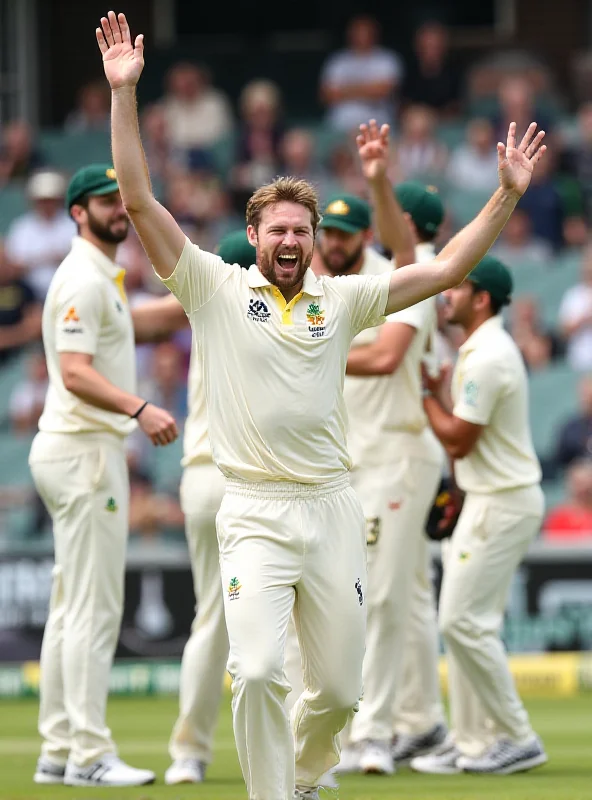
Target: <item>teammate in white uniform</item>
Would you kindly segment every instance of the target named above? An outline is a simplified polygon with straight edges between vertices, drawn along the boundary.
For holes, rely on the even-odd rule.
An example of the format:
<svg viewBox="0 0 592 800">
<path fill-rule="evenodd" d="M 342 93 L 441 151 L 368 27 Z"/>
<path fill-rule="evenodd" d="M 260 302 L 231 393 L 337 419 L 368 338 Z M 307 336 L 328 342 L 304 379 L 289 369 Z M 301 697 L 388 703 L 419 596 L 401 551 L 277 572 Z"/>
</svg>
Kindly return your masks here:
<svg viewBox="0 0 592 800">
<path fill-rule="evenodd" d="M 422 732 L 429 732 L 435 745 L 446 737 L 437 670 L 437 633 L 434 600 L 430 593 L 429 554 L 423 531 L 440 479 L 444 452 L 428 427 L 421 399 L 421 361 L 431 348 L 436 326 L 435 297 L 430 299 L 388 317 L 386 325 L 363 332 L 354 339 L 348 361 L 344 392 L 349 422 L 348 445 L 353 464 L 351 479 L 366 516 L 368 551 L 368 621 L 363 679 L 364 696 L 349 732 L 349 746 L 344 749 L 336 772 L 356 771 L 391 774 L 394 770 L 391 746 L 396 688 L 400 685 L 403 655 L 414 603 L 428 600 L 413 616 L 431 625 L 432 658 L 421 668 L 428 678 L 422 707 L 429 719 Z M 394 270 L 391 262 L 363 244 L 371 235 L 369 205 L 350 194 L 332 198 L 323 213 L 322 232 L 316 249 L 320 272 L 327 274 L 382 274 Z M 398 196 L 415 214 L 415 218 L 425 226 L 425 237 L 435 234 L 444 214 L 440 199 L 419 184 L 405 184 L 398 188 Z M 412 234 L 388 187 L 393 208 L 391 231 L 402 227 L 408 241 Z M 432 261 L 435 255 L 433 246 L 426 242 L 415 247 L 417 263 Z M 378 220 L 382 218 L 380 186 L 375 193 Z M 384 169 L 376 179 L 386 181 L 386 149 L 381 162 Z M 366 171 L 374 168 L 378 159 L 363 161 Z M 400 252 L 403 242 L 397 241 L 396 252 Z"/>
<path fill-rule="evenodd" d="M 410 763 L 418 771 L 446 774 L 461 772 L 506 774 L 529 769 L 548 761 L 542 744 L 534 733 L 516 690 L 499 632 L 513 574 L 540 528 L 545 504 L 540 485 L 541 473 L 529 433 L 527 373 L 518 347 L 504 329 L 500 309 L 510 301 L 513 279 L 504 264 L 486 255 L 463 283 L 447 292 L 449 321 L 462 327 L 468 336 L 460 351 L 452 382 L 453 412 L 447 411 L 435 395 L 439 388 L 438 380 L 426 376 L 427 393 L 423 403 L 432 427 L 454 462 L 456 481 L 466 495 L 460 517 L 444 556 L 444 574 L 440 600 L 440 628 L 447 647 L 450 670 L 450 700 L 454 734 L 430 755 L 418 757 Z"/>
<path fill-rule="evenodd" d="M 136 393 L 135 356 L 132 322 L 123 285 L 125 272 L 114 262 L 117 246 L 127 235 L 129 222 L 120 197 L 114 171 L 109 165 L 92 165 L 77 172 L 68 187 L 67 206 L 79 229 L 72 248 L 52 279 L 43 312 L 43 336 L 49 376 L 49 387 L 38 433 L 31 447 L 30 464 L 35 484 L 53 520 L 55 564 L 49 614 L 42 645 L 39 729 L 44 742 L 34 778 L 36 783 L 62 783 L 79 786 L 122 786 L 152 783 L 155 773 L 129 767 L 118 758 L 105 718 L 110 669 L 117 642 L 123 605 L 124 572 L 128 527 L 129 484 L 124 448 L 125 437 L 139 425 L 155 444 L 166 444 L 177 438 L 176 424 L 168 412 L 145 403 Z"/>
<path fill-rule="evenodd" d="M 167 784 L 198 783 L 204 780 L 206 768 L 212 759 L 214 731 L 217 720 L 228 653 L 228 643 L 219 570 L 219 551 L 216 533 L 215 519 L 223 498 L 225 485 L 224 478 L 213 461 L 209 439 L 207 413 L 200 357 L 194 340 L 189 369 L 188 394 L 188 414 L 184 431 L 183 477 L 181 483 L 181 504 L 185 517 L 185 531 L 188 544 L 197 606 L 197 612 L 182 658 L 179 702 L 180 710 L 169 744 L 169 751 L 173 762 L 164 776 Z M 177 299 L 171 295 L 144 303 L 131 312 L 137 341 L 148 341 L 169 335 L 189 324 L 182 306 Z M 217 253 L 228 264 L 237 264 L 246 269 L 255 262 L 256 250 L 248 241 L 244 230 L 227 235 L 220 243 Z"/>
<path fill-rule="evenodd" d="M 530 128 L 528 137 L 516 149 L 511 129 L 507 149 L 500 144 L 501 186 L 481 213 L 430 264 L 409 266 L 385 275 L 317 279 L 309 268 L 319 216 L 316 192 L 307 182 L 286 177 L 257 190 L 247 204 L 247 235 L 257 250 L 257 265 L 246 271 L 194 246 L 152 194 L 138 128 L 135 87 L 143 68 L 143 37 L 137 36 L 133 45 L 125 16 L 110 12 L 96 32 L 106 74 L 112 88 L 112 146 L 123 199 L 153 267 L 183 305 L 202 353 L 210 438 L 214 460 L 226 477 L 226 492 L 217 519 L 226 620 L 230 643 L 229 670 L 233 678 L 233 721 L 240 763 L 251 800 L 317 799 L 319 777 L 339 760 L 338 734 L 350 718 L 360 696 L 365 630 L 365 523 L 359 502 L 349 483 L 343 384 L 350 343 L 362 329 L 381 323 L 386 315 L 405 308 L 460 282 L 493 243 L 529 183 L 542 136 Z M 292 730 L 283 704 L 289 688 L 284 677 L 284 650 L 288 621 L 294 608 L 305 669 L 305 690 L 293 709 Z"/>
</svg>

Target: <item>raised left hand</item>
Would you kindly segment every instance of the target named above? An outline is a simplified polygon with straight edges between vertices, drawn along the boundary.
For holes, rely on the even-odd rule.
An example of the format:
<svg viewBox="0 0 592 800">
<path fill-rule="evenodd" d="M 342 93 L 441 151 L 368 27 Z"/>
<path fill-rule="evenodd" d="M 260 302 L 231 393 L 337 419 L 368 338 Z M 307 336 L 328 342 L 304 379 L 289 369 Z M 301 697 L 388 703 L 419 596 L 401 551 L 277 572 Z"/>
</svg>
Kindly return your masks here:
<svg viewBox="0 0 592 800">
<path fill-rule="evenodd" d="M 535 166 L 546 151 L 546 146 L 541 144 L 546 131 L 540 131 L 534 135 L 537 127 L 536 121 L 530 124 L 520 144 L 516 147 L 516 122 L 511 122 L 509 128 L 506 146 L 500 141 L 497 146 L 498 156 L 498 171 L 501 188 L 522 197 L 530 183 Z"/>
</svg>

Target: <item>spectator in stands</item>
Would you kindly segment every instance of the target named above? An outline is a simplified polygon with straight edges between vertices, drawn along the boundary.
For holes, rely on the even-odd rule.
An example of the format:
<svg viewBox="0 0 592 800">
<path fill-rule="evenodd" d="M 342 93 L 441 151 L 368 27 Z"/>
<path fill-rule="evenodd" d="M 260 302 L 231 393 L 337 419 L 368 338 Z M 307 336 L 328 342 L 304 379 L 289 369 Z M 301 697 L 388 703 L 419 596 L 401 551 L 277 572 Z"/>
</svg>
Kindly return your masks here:
<svg viewBox="0 0 592 800">
<path fill-rule="evenodd" d="M 166 79 L 167 91 L 162 102 L 172 146 L 188 154 L 189 159 L 200 159 L 203 152 L 220 140 L 228 136 L 233 131 L 233 119 L 229 101 L 221 91 L 212 87 L 210 75 L 205 68 L 189 62 L 183 62 L 175 65 L 168 71 Z"/>
<path fill-rule="evenodd" d="M 560 541 L 575 539 L 585 539 L 592 542 L 592 458 L 573 462 L 567 471 L 566 484 L 568 497 L 567 501 L 552 509 L 545 521 L 543 528 L 544 539 Z"/>
<path fill-rule="evenodd" d="M 3 129 L 0 141 L 0 186 L 12 180 L 28 178 L 32 172 L 43 165 L 43 158 L 35 146 L 31 129 L 28 123 L 22 119 L 7 124 Z"/>
<path fill-rule="evenodd" d="M 76 226 L 64 208 L 64 200 L 66 189 L 65 179 L 60 173 L 48 170 L 36 173 L 30 179 L 27 186 L 28 197 L 31 205 L 31 211 L 17 218 L 10 226 L 6 239 L 6 255 L 21 268 L 24 275 L 39 298 L 44 299 L 54 272 L 70 250 L 73 237 L 76 233 Z"/>
<path fill-rule="evenodd" d="M 539 310 L 535 298 L 528 295 L 514 299 L 510 309 L 510 332 L 520 350 L 526 365 L 530 371 L 541 369 L 545 367 L 553 360 L 560 357 L 564 354 L 564 348 L 562 340 L 552 331 L 545 328 L 539 317 Z"/>
<path fill-rule="evenodd" d="M 563 244 L 563 229 L 565 217 L 564 202 L 556 179 L 554 151 L 550 149 L 546 152 L 550 157 L 541 160 L 542 169 L 536 171 L 528 191 L 520 200 L 518 207 L 527 213 L 531 221 L 534 236 L 549 243 L 554 250 L 558 250 Z"/>
<path fill-rule="evenodd" d="M 336 187 L 335 192 L 339 191 L 357 195 L 369 199 L 368 184 L 361 171 L 358 158 L 352 142 L 339 142 L 331 148 L 328 158 L 328 171 L 333 180 Z"/>
<path fill-rule="evenodd" d="M 200 241 L 200 246 L 205 250 L 213 251 L 222 234 L 222 227 L 226 222 L 228 210 L 228 200 L 219 180 L 211 171 L 204 170 L 200 173 L 188 174 L 178 174 L 166 183 L 166 206 L 189 238 Z M 244 205 L 241 216 L 244 221 Z"/>
<path fill-rule="evenodd" d="M 544 268 L 551 265 L 553 257 L 553 250 L 549 243 L 533 235 L 530 218 L 524 209 L 516 208 L 506 225 L 493 249 L 495 256 L 512 268 L 518 269 L 524 264 L 537 264 Z"/>
<path fill-rule="evenodd" d="M 4 246 L 0 240 L 0 368 L 20 352 L 25 346 L 40 339 L 41 333 L 42 306 L 32 289 L 23 276 L 20 269 L 6 257 Z"/>
<path fill-rule="evenodd" d="M 68 114 L 65 123 L 65 130 L 69 133 L 80 133 L 94 131 L 109 133 L 110 129 L 110 115 L 111 93 L 108 85 L 103 79 L 86 84 L 78 91 L 77 107 Z"/>
<path fill-rule="evenodd" d="M 183 369 L 182 354 L 173 342 L 167 341 L 158 344 L 154 349 L 151 378 L 144 384 L 142 391 L 142 397 L 174 414 L 176 420 L 184 420 L 187 415 L 187 399 L 186 376 Z"/>
<path fill-rule="evenodd" d="M 315 156 L 315 140 L 312 134 L 307 129 L 295 128 L 287 131 L 281 142 L 280 153 L 282 174 L 298 176 L 314 184 L 322 201 L 334 191 L 338 191 L 340 187 L 335 187 L 332 176 L 320 166 Z"/>
<path fill-rule="evenodd" d="M 564 338 L 567 342 L 567 355 L 568 361 L 572 368 L 579 371 L 592 371 L 592 245 L 589 245 L 584 254 L 581 271 L 581 281 L 566 291 L 561 302 L 559 313 L 559 320 Z"/>
<path fill-rule="evenodd" d="M 413 104 L 420 104 L 430 107 L 441 116 L 453 116 L 459 113 L 460 86 L 458 73 L 450 58 L 448 29 L 437 21 L 427 21 L 417 29 L 414 39 L 414 52 L 412 58 L 406 65 L 402 94 L 403 100 Z"/>
<path fill-rule="evenodd" d="M 151 177 L 162 182 L 169 178 L 175 162 L 174 154 L 169 133 L 167 118 L 164 108 L 157 104 L 153 104 L 144 109 L 141 119 L 142 140 Z"/>
<path fill-rule="evenodd" d="M 130 533 L 141 536 L 145 540 L 153 540 L 161 535 L 164 528 L 172 528 L 183 529 L 184 519 L 177 499 L 167 494 L 155 492 L 152 479 L 148 471 L 131 463 L 129 468 L 130 486 Z"/>
<path fill-rule="evenodd" d="M 592 458 L 592 376 L 587 376 L 581 380 L 579 387 L 579 396 L 580 410 L 578 415 L 568 420 L 560 430 L 557 442 L 555 456 L 556 463 L 562 467 L 566 467 L 575 461 L 584 458 Z"/>
<path fill-rule="evenodd" d="M 455 149 L 451 156 L 447 172 L 447 181 L 453 187 L 459 190 L 492 193 L 498 185 L 498 158 L 493 126 L 489 120 L 482 118 L 478 118 L 471 121 L 466 128 L 466 141 Z"/>
<path fill-rule="evenodd" d="M 584 197 L 587 221 L 592 222 L 592 103 L 588 102 L 578 108 L 577 117 L 578 125 L 575 140 L 567 146 L 563 155 L 563 165 L 567 172 L 577 179 Z"/>
<path fill-rule="evenodd" d="M 37 424 L 43 410 L 48 386 L 48 376 L 46 362 L 43 350 L 40 348 L 31 354 L 28 361 L 27 376 L 23 381 L 17 384 L 12 393 L 9 402 L 9 409 L 12 426 L 15 432 L 34 434 L 37 430 Z"/>
<path fill-rule="evenodd" d="M 401 134 L 398 142 L 397 153 L 399 180 L 420 179 L 437 179 L 445 171 L 447 159 L 447 149 L 436 137 L 437 116 L 433 110 L 425 106 L 410 106 L 403 112 L 401 120 Z"/>
<path fill-rule="evenodd" d="M 322 69 L 320 88 L 321 101 L 327 108 L 327 121 L 333 128 L 344 131 L 354 131 L 363 122 L 375 117 L 379 124 L 393 122 L 398 90 L 403 76 L 403 64 L 399 55 L 379 45 L 380 31 L 377 21 L 366 15 L 353 18 L 348 26 L 346 35 L 347 47 L 329 57 Z"/>
<path fill-rule="evenodd" d="M 274 82 L 266 80 L 255 80 L 248 83 L 242 91 L 239 102 L 241 119 L 234 167 L 230 179 L 233 196 L 233 205 L 237 213 L 243 214 L 246 203 L 255 188 L 273 179 L 278 172 L 281 161 L 281 144 L 284 132 L 281 117 L 281 96 L 279 88 Z"/>
<path fill-rule="evenodd" d="M 495 123 L 496 141 L 505 141 L 510 122 L 516 122 L 518 140 L 522 137 L 532 120 L 536 120 L 540 129 L 544 129 L 549 134 L 552 128 L 552 122 L 547 114 L 537 106 L 535 87 L 526 74 L 517 73 L 508 75 L 501 80 L 498 89 L 498 98 L 499 110 L 495 117 Z"/>
</svg>

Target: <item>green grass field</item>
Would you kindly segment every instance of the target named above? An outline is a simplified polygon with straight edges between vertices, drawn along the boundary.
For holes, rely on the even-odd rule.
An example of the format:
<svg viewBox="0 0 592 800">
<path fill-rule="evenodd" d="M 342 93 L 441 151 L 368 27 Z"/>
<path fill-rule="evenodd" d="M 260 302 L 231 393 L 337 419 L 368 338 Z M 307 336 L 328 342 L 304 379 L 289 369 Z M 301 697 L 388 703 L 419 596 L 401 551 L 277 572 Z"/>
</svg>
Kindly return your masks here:
<svg viewBox="0 0 592 800">
<path fill-rule="evenodd" d="M 79 800 L 83 796 L 98 800 L 186 800 L 202 797 L 211 800 L 244 800 L 246 796 L 235 752 L 228 703 L 224 702 L 223 712 L 218 730 L 215 761 L 209 770 L 207 782 L 199 786 L 166 787 L 162 782 L 164 771 L 168 765 L 167 738 L 176 713 L 176 701 L 172 698 L 113 698 L 110 704 L 110 722 L 122 756 L 135 766 L 155 769 L 160 782 L 153 786 L 134 789 L 81 789 L 57 786 L 38 787 L 31 781 L 39 745 L 36 729 L 37 704 L 34 700 L 8 700 L 0 702 L 0 800 Z M 544 739 L 550 756 L 549 764 L 535 772 L 509 777 L 421 776 L 404 769 L 392 778 L 370 777 L 348 777 L 343 780 L 339 800 L 381 800 L 388 798 L 420 798 L 424 800 L 479 800 L 490 798 L 497 800 L 589 800 L 592 796 L 592 694 L 565 700 L 538 700 L 529 702 L 533 723 Z"/>
</svg>

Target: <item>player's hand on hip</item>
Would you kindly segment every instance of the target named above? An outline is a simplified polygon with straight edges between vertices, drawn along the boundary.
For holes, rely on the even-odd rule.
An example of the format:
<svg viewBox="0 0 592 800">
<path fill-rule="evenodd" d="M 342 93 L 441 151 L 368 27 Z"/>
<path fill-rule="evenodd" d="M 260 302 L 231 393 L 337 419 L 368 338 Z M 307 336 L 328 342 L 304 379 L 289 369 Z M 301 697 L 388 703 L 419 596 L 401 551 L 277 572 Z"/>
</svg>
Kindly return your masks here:
<svg viewBox="0 0 592 800">
<path fill-rule="evenodd" d="M 385 124 L 379 128 L 375 120 L 370 120 L 368 125 L 364 124 L 360 125 L 360 133 L 356 140 L 363 173 L 366 179 L 371 182 L 383 178 L 387 172 L 389 152 L 389 126 Z"/>
<path fill-rule="evenodd" d="M 104 71 L 112 89 L 135 86 L 139 79 L 144 66 L 143 49 L 143 34 L 137 36 L 132 44 L 130 30 L 125 16 L 122 12 L 117 15 L 112 11 L 108 11 L 108 17 L 101 17 L 101 27 L 96 29 L 96 38 L 103 57 Z"/>
<path fill-rule="evenodd" d="M 165 410 L 149 403 L 148 403 L 138 417 L 138 422 L 141 429 L 151 440 L 154 445 L 166 445 L 171 443 L 177 439 L 178 435 L 178 429 L 174 418 Z"/>
<path fill-rule="evenodd" d="M 536 122 L 531 123 L 519 145 L 516 145 L 516 123 L 510 123 L 506 145 L 500 142 L 497 146 L 498 154 L 498 171 L 501 188 L 520 196 L 524 194 L 530 183 L 535 166 L 547 149 L 542 143 L 546 132 L 542 130 L 535 134 L 537 126 Z"/>
</svg>

